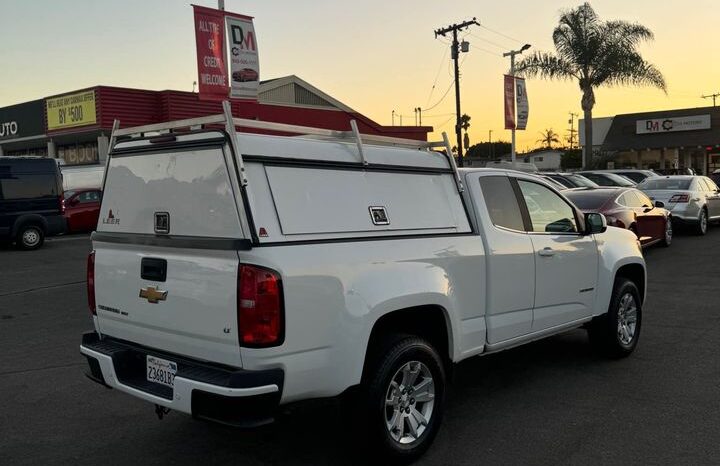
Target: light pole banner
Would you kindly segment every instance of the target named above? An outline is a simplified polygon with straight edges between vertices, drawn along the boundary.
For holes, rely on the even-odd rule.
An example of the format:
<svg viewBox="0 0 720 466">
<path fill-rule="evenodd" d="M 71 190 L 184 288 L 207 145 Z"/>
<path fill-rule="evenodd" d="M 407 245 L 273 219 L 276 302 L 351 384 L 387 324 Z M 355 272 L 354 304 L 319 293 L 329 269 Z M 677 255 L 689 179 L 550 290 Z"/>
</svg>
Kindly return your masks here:
<svg viewBox="0 0 720 466">
<path fill-rule="evenodd" d="M 526 89 L 526 83 L 524 78 L 515 78 L 516 95 L 517 103 L 517 125 L 516 129 L 521 130 L 525 130 L 527 125 L 529 113 L 529 104 Z"/>
<path fill-rule="evenodd" d="M 514 93 L 515 89 L 513 76 L 505 75 L 504 78 L 504 103 L 505 125 L 505 129 L 515 129 L 515 97 Z"/>
<path fill-rule="evenodd" d="M 259 75 L 259 60 L 256 36 L 252 17 L 240 15 L 227 15 L 226 24 L 230 57 L 231 97 L 258 100 Z"/>
<path fill-rule="evenodd" d="M 228 78 L 224 40 L 224 15 L 222 11 L 199 6 L 193 5 L 194 13 L 198 71 L 199 95 L 200 99 L 209 100 L 225 100 L 228 95 Z"/>
</svg>

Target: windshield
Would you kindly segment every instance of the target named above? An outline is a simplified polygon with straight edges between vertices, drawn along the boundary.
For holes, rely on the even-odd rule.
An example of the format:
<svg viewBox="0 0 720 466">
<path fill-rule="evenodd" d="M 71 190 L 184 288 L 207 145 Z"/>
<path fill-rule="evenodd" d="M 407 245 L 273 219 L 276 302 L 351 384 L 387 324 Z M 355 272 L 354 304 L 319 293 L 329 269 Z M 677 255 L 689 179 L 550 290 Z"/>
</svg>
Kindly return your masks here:
<svg viewBox="0 0 720 466">
<path fill-rule="evenodd" d="M 567 198 L 581 210 L 599 210 L 608 200 L 615 193 L 607 190 L 599 190 L 597 191 L 568 191 L 563 193 Z"/>
<path fill-rule="evenodd" d="M 579 187 L 587 187 L 596 188 L 600 186 L 584 176 L 577 174 L 571 174 L 566 176 Z"/>
<path fill-rule="evenodd" d="M 615 182 L 620 186 L 633 187 L 637 184 L 625 176 L 612 173 L 604 173 L 604 175 L 611 179 Z"/>
<path fill-rule="evenodd" d="M 644 190 L 689 190 L 692 179 L 690 178 L 663 178 L 659 179 L 648 179 L 638 185 L 638 188 Z"/>
</svg>

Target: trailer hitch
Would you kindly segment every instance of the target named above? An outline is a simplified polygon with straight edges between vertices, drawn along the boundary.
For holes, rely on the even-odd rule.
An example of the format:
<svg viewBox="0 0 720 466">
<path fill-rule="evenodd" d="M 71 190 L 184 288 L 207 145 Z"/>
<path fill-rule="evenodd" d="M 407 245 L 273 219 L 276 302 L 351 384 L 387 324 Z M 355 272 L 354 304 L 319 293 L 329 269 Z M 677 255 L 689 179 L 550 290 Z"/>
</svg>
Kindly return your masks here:
<svg viewBox="0 0 720 466">
<path fill-rule="evenodd" d="M 157 404 L 155 406 L 155 413 L 160 421 L 161 420 L 162 420 L 164 416 L 168 414 L 171 410 L 168 408 L 166 408 Z"/>
</svg>

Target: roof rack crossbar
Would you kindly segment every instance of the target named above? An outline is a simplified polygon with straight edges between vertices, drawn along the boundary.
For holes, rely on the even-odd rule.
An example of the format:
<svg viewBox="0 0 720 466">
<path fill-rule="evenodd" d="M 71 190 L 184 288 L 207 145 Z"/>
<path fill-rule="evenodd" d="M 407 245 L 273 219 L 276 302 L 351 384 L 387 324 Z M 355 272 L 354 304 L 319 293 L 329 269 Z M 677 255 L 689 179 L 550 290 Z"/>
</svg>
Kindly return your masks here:
<svg viewBox="0 0 720 466">
<path fill-rule="evenodd" d="M 260 129 L 295 134 L 300 136 L 309 135 L 338 140 L 354 140 L 358 147 L 359 154 L 363 165 L 368 165 L 363 148 L 364 143 L 385 145 L 423 150 L 431 150 L 435 148 L 442 148 L 454 174 L 458 191 L 463 193 L 464 187 L 458 169 L 452 154 L 452 149 L 447 134 L 443 132 L 443 140 L 431 142 L 402 138 L 365 134 L 360 134 L 355 120 L 350 120 L 351 131 L 344 131 L 239 118 L 233 117 L 229 101 L 224 101 L 223 106 L 223 113 L 204 117 L 200 117 L 120 129 L 119 120 L 115 120 L 110 140 L 109 151 L 113 149 L 118 137 L 140 135 L 151 132 L 159 132 L 182 128 L 202 127 L 206 125 L 223 124 L 227 132 L 231 137 L 231 144 L 237 156 L 242 186 L 248 185 L 243 162 L 239 148 L 236 128 Z"/>
<path fill-rule="evenodd" d="M 351 128 L 356 140 L 357 145 L 360 158 L 363 165 L 368 165 L 368 161 L 366 160 L 363 148 L 362 140 L 361 135 L 358 129 L 356 121 L 353 118 L 350 122 Z"/>
</svg>

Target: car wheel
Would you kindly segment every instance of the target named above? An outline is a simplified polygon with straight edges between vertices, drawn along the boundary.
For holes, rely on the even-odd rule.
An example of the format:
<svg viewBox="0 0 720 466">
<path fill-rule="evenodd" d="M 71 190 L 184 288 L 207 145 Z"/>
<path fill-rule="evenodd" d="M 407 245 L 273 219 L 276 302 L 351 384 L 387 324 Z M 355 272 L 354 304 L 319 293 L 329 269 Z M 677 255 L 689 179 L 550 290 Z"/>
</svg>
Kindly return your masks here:
<svg viewBox="0 0 720 466">
<path fill-rule="evenodd" d="M 708 229 L 708 216 L 707 211 L 704 207 L 700 213 L 697 226 L 695 231 L 697 235 L 701 235 L 701 236 L 706 234 Z"/>
<path fill-rule="evenodd" d="M 372 365 L 361 390 L 362 407 L 359 413 L 363 429 L 370 437 L 376 453 L 384 459 L 392 459 L 401 462 L 412 461 L 424 453 L 432 442 L 439 429 L 443 415 L 445 394 L 446 380 L 442 359 L 434 347 L 424 339 L 411 336 L 398 336 L 387 349 L 379 353 L 378 360 Z"/>
<path fill-rule="evenodd" d="M 612 297 L 607 313 L 594 319 L 588 329 L 591 343 L 609 357 L 618 358 L 625 357 L 631 354 L 637 345 L 640 334 L 642 319 L 642 304 L 637 286 L 631 281 L 620 276 L 615 281 Z"/>
<path fill-rule="evenodd" d="M 673 232 L 672 219 L 668 216 L 665 221 L 665 227 L 663 239 L 661 243 L 664 247 L 668 247 L 672 244 Z"/>
<path fill-rule="evenodd" d="M 40 248 L 44 242 L 44 233 L 41 227 L 34 225 L 23 225 L 18 231 L 16 238 L 16 243 L 19 248 L 25 250 L 32 250 Z"/>
</svg>

